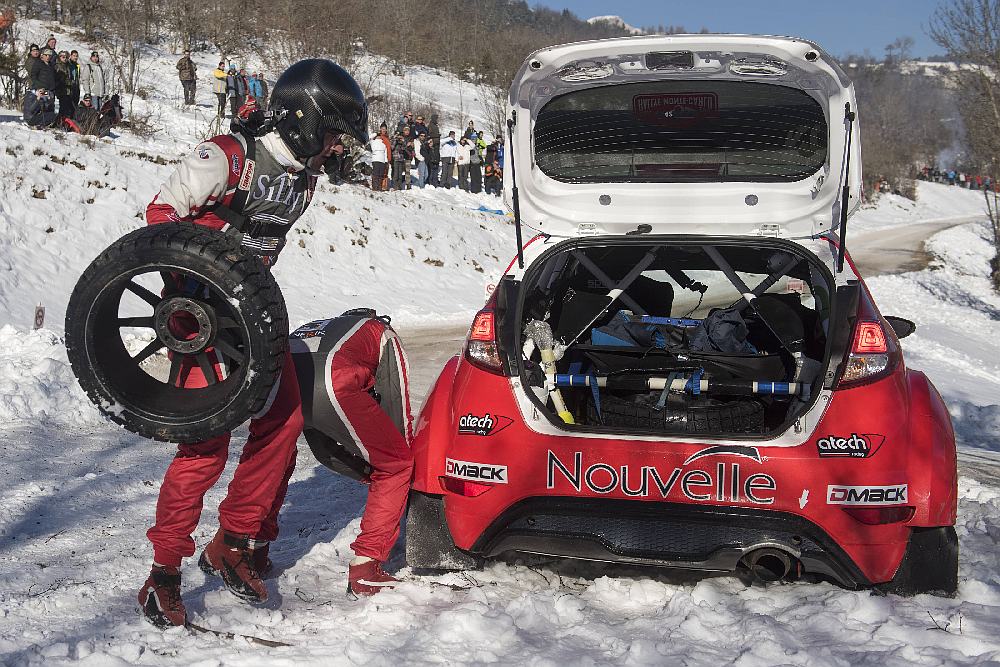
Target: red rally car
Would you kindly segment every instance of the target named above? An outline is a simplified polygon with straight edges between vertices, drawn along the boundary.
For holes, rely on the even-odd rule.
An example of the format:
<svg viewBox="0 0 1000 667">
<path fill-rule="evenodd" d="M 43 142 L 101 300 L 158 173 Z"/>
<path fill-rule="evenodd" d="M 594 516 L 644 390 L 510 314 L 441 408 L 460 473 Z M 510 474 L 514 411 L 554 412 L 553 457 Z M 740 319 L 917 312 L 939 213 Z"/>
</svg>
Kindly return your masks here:
<svg viewBox="0 0 1000 667">
<path fill-rule="evenodd" d="M 407 526 L 407 562 L 417 568 L 466 568 L 507 552 L 710 571 L 744 571 L 764 581 L 825 577 L 849 588 L 878 586 L 899 593 L 954 592 L 957 586 L 956 451 L 949 413 L 927 376 L 904 366 L 898 339 L 913 331 L 912 322 L 881 315 L 846 251 L 847 220 L 861 199 L 860 144 L 854 87 L 837 63 L 813 43 L 799 39 L 728 35 L 629 37 L 544 48 L 528 57 L 510 89 L 504 196 L 517 221 L 538 233 L 522 249 L 473 323 L 462 355 L 448 362 L 422 407 L 414 443 L 416 467 Z"/>
</svg>

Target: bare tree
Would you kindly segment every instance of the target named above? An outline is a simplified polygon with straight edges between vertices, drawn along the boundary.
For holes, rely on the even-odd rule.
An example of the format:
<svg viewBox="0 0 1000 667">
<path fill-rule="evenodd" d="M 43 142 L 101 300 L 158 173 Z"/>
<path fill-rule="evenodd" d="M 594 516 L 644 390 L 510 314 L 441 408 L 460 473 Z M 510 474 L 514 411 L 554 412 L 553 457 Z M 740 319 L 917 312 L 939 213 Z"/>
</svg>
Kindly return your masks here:
<svg viewBox="0 0 1000 667">
<path fill-rule="evenodd" d="M 932 18 L 929 32 L 932 38 L 959 66 L 951 77 L 960 100 L 959 109 L 965 125 L 970 152 L 994 185 L 1000 172 L 1000 0 L 951 0 L 938 8 Z M 995 254 L 990 263 L 992 283 L 995 291 L 1000 292 L 1000 212 L 989 190 L 984 190 L 989 218 L 992 226 Z"/>
</svg>

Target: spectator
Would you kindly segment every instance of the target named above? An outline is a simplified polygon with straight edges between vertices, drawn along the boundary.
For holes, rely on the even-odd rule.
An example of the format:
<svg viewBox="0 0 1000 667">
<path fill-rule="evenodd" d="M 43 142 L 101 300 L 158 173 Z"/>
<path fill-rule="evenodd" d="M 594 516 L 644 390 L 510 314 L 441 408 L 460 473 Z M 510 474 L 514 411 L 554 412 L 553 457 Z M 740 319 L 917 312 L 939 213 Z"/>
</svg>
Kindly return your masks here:
<svg viewBox="0 0 1000 667">
<path fill-rule="evenodd" d="M 474 194 L 479 194 L 482 190 L 482 157 L 476 142 L 470 142 L 470 155 L 469 172 L 471 181 L 470 184 L 470 191 Z"/>
<path fill-rule="evenodd" d="M 71 50 L 69 58 L 70 74 L 71 78 L 70 82 L 71 98 L 72 107 L 75 109 L 78 105 L 80 100 L 80 75 L 79 54 L 77 50 Z"/>
<path fill-rule="evenodd" d="M 438 122 L 438 114 L 431 114 L 430 118 L 430 122 L 428 126 L 428 137 L 434 139 L 436 144 L 440 142 L 441 135 Z"/>
<path fill-rule="evenodd" d="M 455 137 L 455 131 L 450 131 L 447 137 L 442 142 L 440 146 L 441 170 L 441 183 L 445 189 L 451 189 L 453 182 L 453 170 L 459 151 L 459 147 Z"/>
<path fill-rule="evenodd" d="M 53 93 L 56 87 L 55 72 L 53 68 L 52 60 L 53 52 L 47 48 L 42 50 L 39 58 L 32 63 L 32 69 L 29 73 L 30 77 L 30 90 Z"/>
<path fill-rule="evenodd" d="M 423 143 L 425 140 L 426 132 L 419 132 L 413 142 L 413 155 L 416 162 L 416 168 L 417 174 L 415 184 L 417 188 L 423 189 L 426 184 L 428 172 L 426 161 L 423 151 Z"/>
<path fill-rule="evenodd" d="M 248 94 L 257 100 L 260 105 L 264 108 L 262 103 L 263 95 L 262 85 L 258 74 L 252 72 L 247 78 L 247 84 Z"/>
<path fill-rule="evenodd" d="M 427 136 L 423 142 L 421 149 L 424 157 L 427 170 L 427 184 L 439 187 L 440 183 L 439 178 L 440 164 L 441 160 L 439 147 L 437 145 L 437 140 L 433 137 Z"/>
<path fill-rule="evenodd" d="M 91 95 L 93 105 L 100 110 L 104 98 L 107 92 L 105 74 L 102 66 L 100 62 L 100 57 L 97 51 L 93 51 L 90 57 L 90 62 L 85 65 L 81 70 L 81 91 Z"/>
<path fill-rule="evenodd" d="M 410 189 L 411 181 L 410 166 L 413 160 L 413 143 L 409 125 L 403 125 L 402 132 L 394 138 L 392 149 L 392 171 L 394 190 Z"/>
<path fill-rule="evenodd" d="M 470 159 L 472 148 L 468 139 L 463 136 L 460 141 L 457 149 L 456 162 L 458 170 L 458 187 L 463 190 L 469 191 Z"/>
<path fill-rule="evenodd" d="M 477 137 L 476 132 L 474 125 L 474 121 L 470 120 L 465 132 L 462 137 L 469 140 L 473 140 Z"/>
<path fill-rule="evenodd" d="M 112 96 L 104 105 L 101 111 L 95 108 L 89 95 L 84 95 L 75 112 L 74 122 L 78 126 L 80 133 L 102 137 L 108 136 L 114 124 L 121 120 L 121 110 L 117 95 Z"/>
<path fill-rule="evenodd" d="M 504 143 L 504 139 L 502 136 L 497 138 L 496 160 L 498 164 L 501 171 L 505 168 L 505 158 Z"/>
<path fill-rule="evenodd" d="M 184 100 L 184 105 L 195 105 L 196 77 L 197 65 L 190 59 L 190 50 L 185 50 L 181 59 L 176 63 L 176 67 L 183 90 Z"/>
<path fill-rule="evenodd" d="M 242 105 L 246 94 L 246 88 L 245 83 L 234 65 L 230 65 L 226 80 L 227 96 L 230 101 L 231 113 L 232 117 L 236 117 L 239 109 Z"/>
<path fill-rule="evenodd" d="M 323 166 L 324 171 L 327 175 L 331 184 L 339 185 L 346 181 L 350 165 L 342 139 L 338 138 L 333 145 L 331 155 L 324 161 Z"/>
<path fill-rule="evenodd" d="M 262 108 L 267 108 L 267 101 L 269 89 L 266 80 L 263 76 L 259 71 L 257 74 L 257 78 L 259 85 L 261 94 L 260 99 L 260 103 Z"/>
<path fill-rule="evenodd" d="M 91 95 L 85 94 L 81 100 L 74 114 L 74 120 L 79 127 L 82 134 L 94 134 L 90 130 L 96 128 L 98 123 L 100 114 L 97 109 L 93 107 Z"/>
<path fill-rule="evenodd" d="M 226 97 L 227 89 L 227 75 L 225 69 L 225 63 L 220 61 L 217 68 L 213 72 L 213 93 L 217 96 L 218 104 L 217 115 L 224 118 L 225 110 Z"/>
<path fill-rule="evenodd" d="M 372 191 L 384 191 L 388 189 L 388 164 L 391 153 L 390 141 L 387 132 L 387 126 L 384 122 L 380 124 L 379 133 L 373 137 L 371 142 L 372 162 Z"/>
<path fill-rule="evenodd" d="M 495 139 L 486 147 L 484 157 L 484 165 L 492 165 L 496 161 L 497 151 L 497 142 Z"/>
<path fill-rule="evenodd" d="M 498 176 L 499 170 L 498 164 L 494 161 L 486 163 L 484 172 L 485 180 L 485 193 L 488 194 L 499 195 L 501 188 L 500 181 Z"/>
<path fill-rule="evenodd" d="M 485 160 L 485 150 L 487 145 L 484 139 L 484 131 L 478 131 L 474 142 L 476 149 L 479 153 L 481 160 Z"/>
<path fill-rule="evenodd" d="M 39 128 L 44 128 L 52 126 L 58 121 L 58 115 L 55 111 L 52 93 L 45 90 L 29 90 L 24 94 L 23 113 L 23 119 L 30 127 Z"/>
<path fill-rule="evenodd" d="M 417 115 L 416 120 L 411 129 L 415 137 L 419 138 L 421 134 L 429 135 L 429 131 L 427 127 L 424 123 L 424 119 L 422 115 Z"/>
<path fill-rule="evenodd" d="M 70 80 L 72 76 L 69 61 L 69 53 L 65 51 L 61 51 L 53 67 L 55 78 L 55 85 L 54 90 L 58 103 L 58 113 L 60 117 L 69 118 L 73 118 L 75 109 L 72 100 L 72 93 Z"/>
<path fill-rule="evenodd" d="M 50 49 L 54 53 L 56 53 L 56 49 L 57 41 L 54 35 L 50 34 L 50 35 L 46 42 L 46 48 Z"/>
<path fill-rule="evenodd" d="M 401 135 L 403 128 L 408 126 L 412 126 L 413 122 L 413 115 L 411 111 L 406 111 L 401 117 L 397 125 L 396 131 L 397 135 Z"/>
<path fill-rule="evenodd" d="M 32 72 L 33 64 L 39 60 L 40 54 L 40 47 L 36 44 L 31 44 L 27 54 L 25 57 L 23 65 L 26 72 L 30 73 Z"/>
</svg>

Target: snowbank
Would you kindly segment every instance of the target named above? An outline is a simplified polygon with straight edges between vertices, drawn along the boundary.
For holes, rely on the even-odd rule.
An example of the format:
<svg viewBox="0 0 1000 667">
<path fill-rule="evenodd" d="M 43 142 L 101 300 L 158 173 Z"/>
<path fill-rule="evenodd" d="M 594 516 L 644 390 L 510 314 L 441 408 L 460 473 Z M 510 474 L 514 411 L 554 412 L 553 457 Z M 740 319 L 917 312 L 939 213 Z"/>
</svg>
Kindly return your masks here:
<svg viewBox="0 0 1000 667">
<path fill-rule="evenodd" d="M 22 423 L 68 424 L 77 425 L 87 424 L 96 425 L 104 422 L 78 385 L 68 362 L 62 342 L 53 332 L 45 330 L 20 332 L 10 325 L 0 326 L 0 423 L 7 425 Z"/>
<path fill-rule="evenodd" d="M 920 272 L 871 278 L 867 282 L 884 314 L 898 315 L 912 320 L 918 325 L 916 332 L 902 341 L 907 365 L 928 374 L 949 405 L 960 446 L 1000 452 L 1000 357 L 995 353 L 1000 339 L 1000 297 L 992 291 L 988 277 L 989 259 L 992 255 L 991 233 L 986 223 L 977 223 L 954 228 L 935 234 L 925 246 L 936 258 L 930 268 Z"/>
<path fill-rule="evenodd" d="M 915 223 L 938 222 L 957 220 L 964 221 L 982 217 L 985 210 L 984 195 L 982 191 L 968 190 L 960 187 L 922 181 L 917 181 L 917 200 L 913 201 L 899 195 L 881 194 L 874 205 L 866 205 L 851 218 L 849 225 L 852 233 L 862 233 Z"/>
</svg>

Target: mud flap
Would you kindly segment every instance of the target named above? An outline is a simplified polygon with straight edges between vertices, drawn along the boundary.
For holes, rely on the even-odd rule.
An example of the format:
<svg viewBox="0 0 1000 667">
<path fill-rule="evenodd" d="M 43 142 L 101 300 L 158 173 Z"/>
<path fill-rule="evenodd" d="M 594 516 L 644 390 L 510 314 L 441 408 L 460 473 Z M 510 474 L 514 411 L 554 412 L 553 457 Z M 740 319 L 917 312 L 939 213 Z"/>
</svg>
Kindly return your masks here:
<svg viewBox="0 0 1000 667">
<path fill-rule="evenodd" d="M 958 562 L 959 546 L 956 531 L 952 526 L 929 528 L 915 528 L 911 534 L 904 556 L 894 577 L 891 581 L 876 587 L 882 592 L 908 596 L 926 593 L 939 593 L 952 596 L 956 593 L 958 582 Z"/>
<path fill-rule="evenodd" d="M 480 569 L 482 560 L 458 549 L 454 544 L 453 539 L 447 527 L 444 511 L 444 499 L 440 496 L 411 491 L 409 495 L 409 502 L 406 520 L 406 561 L 411 568 L 418 569 L 459 571 L 457 570 Z"/>
</svg>

